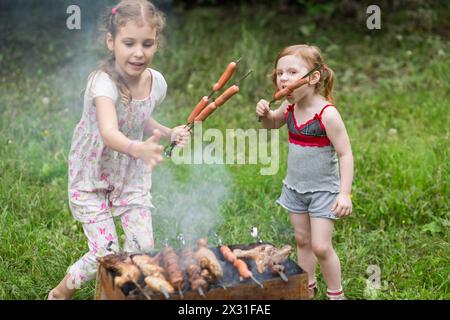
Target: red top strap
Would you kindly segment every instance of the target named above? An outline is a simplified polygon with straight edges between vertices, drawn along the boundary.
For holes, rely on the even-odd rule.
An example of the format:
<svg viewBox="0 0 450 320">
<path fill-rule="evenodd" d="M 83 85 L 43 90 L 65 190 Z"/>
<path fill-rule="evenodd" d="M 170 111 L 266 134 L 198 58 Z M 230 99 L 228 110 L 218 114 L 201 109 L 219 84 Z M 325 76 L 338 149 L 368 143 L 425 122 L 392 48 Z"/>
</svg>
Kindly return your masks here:
<svg viewBox="0 0 450 320">
<path fill-rule="evenodd" d="M 288 105 L 288 107 L 286 111 L 288 112 L 292 112 L 294 109 L 294 104 L 290 104 L 292 105 Z"/>
<path fill-rule="evenodd" d="M 290 104 L 292 105 L 288 105 L 288 107 L 285 112 L 284 114 L 284 118 L 287 119 L 288 114 L 293 111 L 294 107 L 294 104 Z"/>
<path fill-rule="evenodd" d="M 324 106 L 321 110 L 318 116 L 320 118 L 321 118 L 324 111 L 327 107 L 331 106 L 335 107 L 334 106 L 333 104 L 328 104 Z"/>
</svg>

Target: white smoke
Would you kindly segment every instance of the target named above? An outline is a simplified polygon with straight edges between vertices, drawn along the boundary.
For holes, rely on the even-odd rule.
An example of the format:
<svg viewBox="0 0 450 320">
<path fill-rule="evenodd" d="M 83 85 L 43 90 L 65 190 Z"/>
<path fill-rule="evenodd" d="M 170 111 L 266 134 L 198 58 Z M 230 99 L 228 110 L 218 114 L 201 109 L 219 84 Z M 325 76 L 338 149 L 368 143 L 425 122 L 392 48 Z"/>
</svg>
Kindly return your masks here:
<svg viewBox="0 0 450 320">
<path fill-rule="evenodd" d="M 221 211 L 221 206 L 230 194 L 232 181 L 229 173 L 224 165 L 187 165 L 180 168 L 166 164 L 162 164 L 154 171 L 152 187 L 153 202 L 157 209 L 153 217 L 157 246 L 159 241 L 163 241 L 167 238 L 172 242 L 180 232 L 188 243 L 205 236 L 212 230 L 217 230 L 224 221 Z M 183 172 L 184 177 L 180 178 L 180 171 Z"/>
</svg>

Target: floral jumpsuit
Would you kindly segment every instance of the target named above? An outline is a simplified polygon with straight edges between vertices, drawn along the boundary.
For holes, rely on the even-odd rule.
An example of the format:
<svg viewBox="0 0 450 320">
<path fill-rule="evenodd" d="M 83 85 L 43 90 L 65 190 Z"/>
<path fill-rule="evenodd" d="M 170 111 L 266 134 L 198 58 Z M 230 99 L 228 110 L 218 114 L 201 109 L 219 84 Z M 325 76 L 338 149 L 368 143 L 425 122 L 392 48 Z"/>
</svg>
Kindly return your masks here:
<svg viewBox="0 0 450 320">
<path fill-rule="evenodd" d="M 120 249 L 114 221 L 114 217 L 119 217 L 125 234 L 125 251 L 132 252 L 147 251 L 154 247 L 151 211 L 153 207 L 150 194 L 151 182 L 151 173 L 142 160 L 133 158 L 125 154 L 112 150 L 105 145 L 101 137 L 94 102 L 95 97 L 109 97 L 115 103 L 119 129 L 124 135 L 133 140 L 142 140 L 144 136 L 144 129 L 152 112 L 165 98 L 167 87 L 164 77 L 157 70 L 147 69 L 152 77 L 152 86 L 150 95 L 144 100 L 132 100 L 128 108 L 121 103 L 117 87 L 105 72 L 98 71 L 89 78 L 84 98 L 84 107 L 81 119 L 74 130 L 69 158 L 69 179 L 68 187 L 70 208 L 75 219 L 82 223 L 84 232 L 88 239 L 89 251 L 67 270 L 75 284 L 79 285 L 94 278 L 98 267 L 97 258 Z"/>
</svg>

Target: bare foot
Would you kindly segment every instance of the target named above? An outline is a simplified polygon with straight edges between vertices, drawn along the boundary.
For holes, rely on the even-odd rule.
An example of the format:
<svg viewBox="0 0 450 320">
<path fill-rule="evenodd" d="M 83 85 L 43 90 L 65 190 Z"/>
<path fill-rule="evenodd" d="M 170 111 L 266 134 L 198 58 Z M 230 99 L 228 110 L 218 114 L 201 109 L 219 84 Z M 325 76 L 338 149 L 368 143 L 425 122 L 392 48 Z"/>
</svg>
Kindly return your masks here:
<svg viewBox="0 0 450 320">
<path fill-rule="evenodd" d="M 69 274 L 67 274 L 58 285 L 58 286 L 51 290 L 48 295 L 48 300 L 68 300 L 72 299 L 73 296 L 77 289 L 73 289 L 73 281 Z"/>
<path fill-rule="evenodd" d="M 61 294 L 56 292 L 56 288 L 55 288 L 51 290 L 48 295 L 47 300 L 67 300 L 65 299 L 61 296 Z"/>
</svg>

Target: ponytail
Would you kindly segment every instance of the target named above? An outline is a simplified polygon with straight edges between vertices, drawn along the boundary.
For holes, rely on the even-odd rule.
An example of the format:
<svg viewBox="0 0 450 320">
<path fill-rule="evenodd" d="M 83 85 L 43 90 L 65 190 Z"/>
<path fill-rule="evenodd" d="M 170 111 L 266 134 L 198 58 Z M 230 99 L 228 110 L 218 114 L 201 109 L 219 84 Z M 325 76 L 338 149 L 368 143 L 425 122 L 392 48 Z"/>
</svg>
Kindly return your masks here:
<svg viewBox="0 0 450 320">
<path fill-rule="evenodd" d="M 332 93 L 333 95 L 334 79 L 334 72 L 330 67 L 325 64 L 323 66 L 323 71 L 325 71 L 321 74 L 324 78 L 323 83 L 324 92 L 323 94 L 326 99 L 332 103 L 333 103 L 333 98 Z"/>
</svg>

